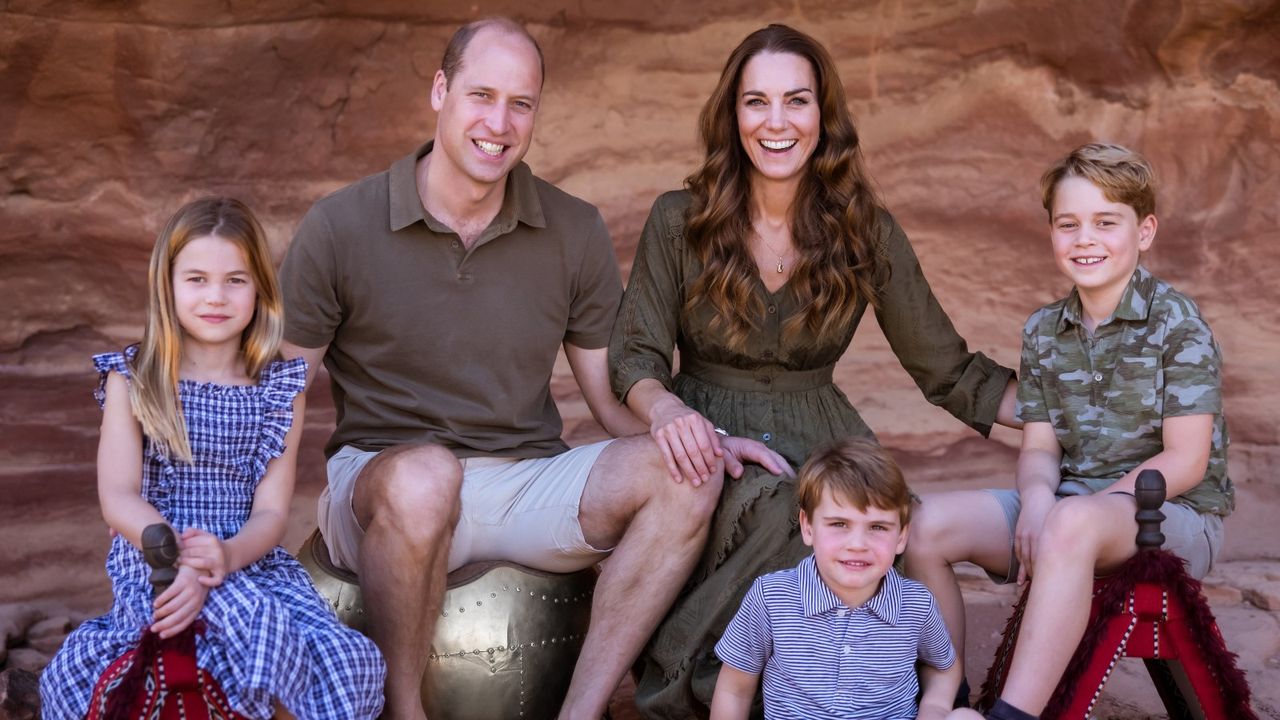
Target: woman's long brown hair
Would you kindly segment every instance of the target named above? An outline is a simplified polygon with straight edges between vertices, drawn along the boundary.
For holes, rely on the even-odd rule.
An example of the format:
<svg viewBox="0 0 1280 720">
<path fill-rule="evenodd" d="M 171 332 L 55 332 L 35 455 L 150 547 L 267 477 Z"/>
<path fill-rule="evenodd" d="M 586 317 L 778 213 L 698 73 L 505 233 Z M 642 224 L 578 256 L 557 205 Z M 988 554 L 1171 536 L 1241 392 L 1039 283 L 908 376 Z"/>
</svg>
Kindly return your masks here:
<svg viewBox="0 0 1280 720">
<path fill-rule="evenodd" d="M 687 218 L 686 240 L 704 263 L 704 270 L 691 287 L 685 302 L 686 312 L 705 301 L 716 311 L 713 322 L 724 326 L 731 348 L 741 349 L 765 307 L 753 289 L 759 271 L 747 245 L 752 229 L 749 211 L 751 162 L 740 140 L 736 114 L 739 86 L 744 66 L 754 56 L 764 52 L 793 54 L 807 59 L 814 70 L 821 121 L 820 137 L 797 189 L 791 222 L 792 240 L 799 255 L 788 284 L 802 310 L 786 321 L 783 331 L 790 336 L 804 328 L 819 337 L 838 332 L 848 324 L 861 299 L 876 305 L 876 289 L 885 268 L 876 250 L 878 204 L 862 159 L 858 137 L 834 63 L 825 49 L 811 37 L 784 25 L 772 24 L 749 35 L 730 55 L 717 86 L 700 114 L 700 134 L 706 153 L 702 166 L 685 181 L 693 199 Z"/>
<path fill-rule="evenodd" d="M 149 265 L 149 294 L 145 330 L 131 369 L 130 399 L 134 414 L 158 451 L 174 459 L 191 462 L 192 454 L 178 394 L 178 384 L 183 334 L 174 303 L 172 275 L 175 258 L 190 241 L 213 235 L 234 243 L 243 252 L 257 292 L 254 317 L 241 335 L 241 347 L 247 375 L 256 379 L 269 363 L 277 357 L 283 333 L 283 304 L 263 230 L 249 209 L 240 201 L 228 198 L 209 197 L 188 203 L 170 219 L 157 238 Z"/>
</svg>

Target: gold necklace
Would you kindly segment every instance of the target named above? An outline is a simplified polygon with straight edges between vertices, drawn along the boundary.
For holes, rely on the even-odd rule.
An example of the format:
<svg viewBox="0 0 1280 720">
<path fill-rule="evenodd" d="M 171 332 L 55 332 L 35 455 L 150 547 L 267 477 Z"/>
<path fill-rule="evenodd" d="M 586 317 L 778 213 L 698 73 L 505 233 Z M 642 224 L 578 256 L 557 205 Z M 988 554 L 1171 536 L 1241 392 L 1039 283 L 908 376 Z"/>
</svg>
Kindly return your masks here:
<svg viewBox="0 0 1280 720">
<path fill-rule="evenodd" d="M 777 258 L 776 272 L 780 274 L 784 273 L 784 265 L 783 263 L 784 255 L 780 253 L 757 231 L 756 235 L 771 253 L 773 253 Z"/>
</svg>

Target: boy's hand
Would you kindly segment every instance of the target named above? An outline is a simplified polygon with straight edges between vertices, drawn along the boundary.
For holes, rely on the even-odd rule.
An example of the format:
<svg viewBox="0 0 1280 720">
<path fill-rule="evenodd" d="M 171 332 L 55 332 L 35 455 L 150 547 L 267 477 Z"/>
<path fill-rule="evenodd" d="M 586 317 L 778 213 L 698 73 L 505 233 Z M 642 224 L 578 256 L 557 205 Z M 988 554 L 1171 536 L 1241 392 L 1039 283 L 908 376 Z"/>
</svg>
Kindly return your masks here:
<svg viewBox="0 0 1280 720">
<path fill-rule="evenodd" d="M 1056 503 L 1056 498 L 1052 492 L 1047 490 L 1024 493 L 1021 498 L 1022 506 L 1015 528 L 1014 549 L 1019 563 L 1018 584 L 1022 584 L 1033 575 L 1034 561 L 1047 516 Z"/>
<path fill-rule="evenodd" d="M 738 437 L 730 436 L 721 438 L 721 446 L 724 451 L 724 461 L 726 474 L 736 479 L 742 476 L 745 462 L 752 462 L 760 465 L 773 474 L 794 477 L 795 472 L 785 458 L 759 441 Z"/>
<path fill-rule="evenodd" d="M 216 536 L 198 528 L 188 528 L 181 534 L 181 553 L 178 561 L 180 566 L 186 566 L 198 571 L 198 581 L 207 588 L 215 587 L 221 584 L 225 578 L 229 565 L 225 547 L 222 540 Z"/>
<path fill-rule="evenodd" d="M 185 629 L 198 617 L 209 591 L 208 587 L 198 581 L 202 573 L 187 565 L 179 565 L 177 579 L 154 601 L 155 619 L 150 629 L 162 638 L 172 637 Z"/>
</svg>

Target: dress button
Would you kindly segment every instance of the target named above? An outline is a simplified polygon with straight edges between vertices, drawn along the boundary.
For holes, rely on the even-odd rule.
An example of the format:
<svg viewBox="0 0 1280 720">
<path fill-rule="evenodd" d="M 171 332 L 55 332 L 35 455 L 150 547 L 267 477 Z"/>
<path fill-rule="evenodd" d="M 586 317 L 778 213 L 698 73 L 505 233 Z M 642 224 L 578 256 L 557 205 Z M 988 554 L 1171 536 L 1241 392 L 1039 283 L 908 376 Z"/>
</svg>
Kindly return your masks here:
<svg viewBox="0 0 1280 720">
<path fill-rule="evenodd" d="M 776 306 L 774 305 L 769 305 L 767 308 L 767 312 L 771 315 L 776 314 L 777 310 Z"/>
<path fill-rule="evenodd" d="M 761 437 L 763 442 L 768 442 L 772 440 L 772 434 L 768 432 L 763 433 Z"/>
<path fill-rule="evenodd" d="M 1100 382 L 1104 379 L 1102 373 L 1099 372 L 1094 374 L 1093 378 L 1095 382 Z"/>
</svg>

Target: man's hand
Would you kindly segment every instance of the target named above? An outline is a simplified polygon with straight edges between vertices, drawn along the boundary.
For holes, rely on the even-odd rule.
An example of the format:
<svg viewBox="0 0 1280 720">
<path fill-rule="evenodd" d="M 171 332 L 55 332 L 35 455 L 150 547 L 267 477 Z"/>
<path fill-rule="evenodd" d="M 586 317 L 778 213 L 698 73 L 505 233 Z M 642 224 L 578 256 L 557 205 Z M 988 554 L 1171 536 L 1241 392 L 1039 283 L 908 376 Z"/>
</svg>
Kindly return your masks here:
<svg viewBox="0 0 1280 720">
<path fill-rule="evenodd" d="M 1017 582 L 1021 584 L 1033 576 L 1033 565 L 1046 518 L 1057 502 L 1054 494 L 1047 489 L 1038 488 L 1033 491 L 1021 493 L 1021 510 L 1015 527 L 1014 550 L 1019 563 Z"/>
<path fill-rule="evenodd" d="M 199 581 L 199 577 L 202 573 L 187 565 L 179 565 L 177 579 L 154 601 L 155 621 L 150 628 L 162 638 L 172 637 L 187 628 L 198 617 L 210 589 Z"/>
<path fill-rule="evenodd" d="M 181 534 L 181 552 L 178 563 L 182 566 L 186 566 L 198 571 L 198 581 L 207 588 L 219 586 L 224 580 L 228 570 L 229 562 L 223 541 L 216 536 L 198 528 L 188 528 Z"/>
<path fill-rule="evenodd" d="M 673 480 L 678 483 L 687 478 L 695 487 L 709 480 L 718 460 L 723 454 L 719 437 L 715 432 L 716 425 L 672 396 L 654 406 L 651 417 L 650 435 L 658 446 Z"/>
<path fill-rule="evenodd" d="M 723 453 L 725 472 L 735 479 L 740 478 L 744 470 L 744 463 L 750 462 L 760 465 L 774 475 L 795 476 L 795 472 L 785 458 L 762 443 L 751 439 L 731 436 L 721 438 L 720 442 Z"/>
</svg>

